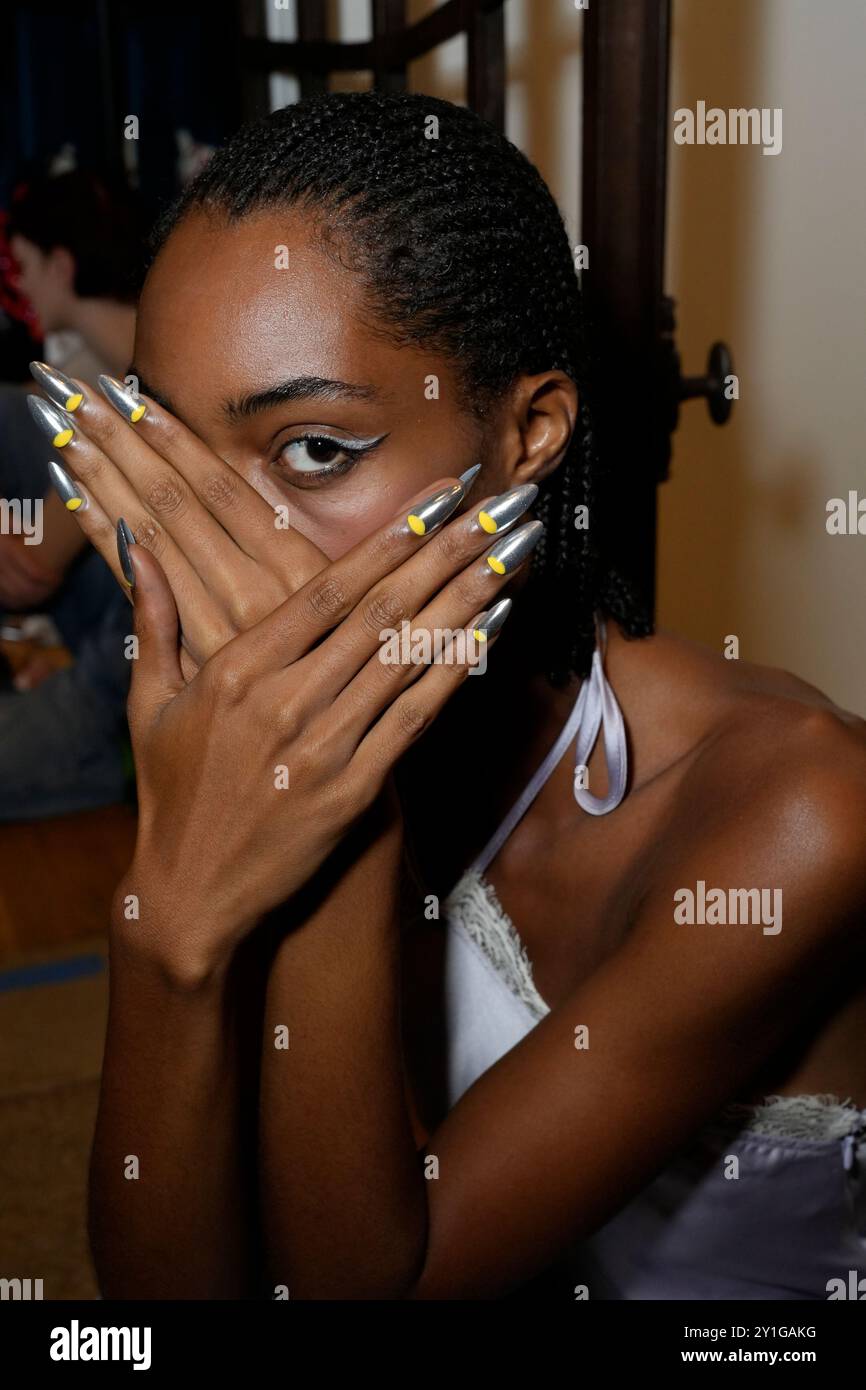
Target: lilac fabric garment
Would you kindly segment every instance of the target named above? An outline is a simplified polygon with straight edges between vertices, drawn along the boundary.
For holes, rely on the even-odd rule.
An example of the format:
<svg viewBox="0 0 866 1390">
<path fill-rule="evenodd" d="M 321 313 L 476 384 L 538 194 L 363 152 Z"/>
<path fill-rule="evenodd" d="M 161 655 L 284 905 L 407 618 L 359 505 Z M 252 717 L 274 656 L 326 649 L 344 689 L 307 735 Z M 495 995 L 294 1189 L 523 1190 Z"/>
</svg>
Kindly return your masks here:
<svg viewBox="0 0 866 1390">
<path fill-rule="evenodd" d="M 825 1300 L 838 1282 L 866 1276 L 866 1112 L 817 1097 L 804 1097 L 792 1126 L 792 1102 L 726 1112 L 683 1147 L 656 1178 L 592 1236 L 570 1251 L 567 1265 L 576 1285 L 585 1285 L 590 1299 Z M 603 803 L 575 789 L 576 801 L 592 814 L 607 814 L 620 801 L 625 789 L 626 747 L 622 720 L 597 650 L 592 672 L 559 739 L 501 826 L 446 900 L 445 996 L 449 1101 L 451 1105 L 489 1068 L 527 1035 L 549 1009 L 535 988 L 519 935 L 482 875 L 573 740 L 577 742 L 577 764 L 586 763 L 601 725 L 607 753 L 610 791 Z"/>
</svg>

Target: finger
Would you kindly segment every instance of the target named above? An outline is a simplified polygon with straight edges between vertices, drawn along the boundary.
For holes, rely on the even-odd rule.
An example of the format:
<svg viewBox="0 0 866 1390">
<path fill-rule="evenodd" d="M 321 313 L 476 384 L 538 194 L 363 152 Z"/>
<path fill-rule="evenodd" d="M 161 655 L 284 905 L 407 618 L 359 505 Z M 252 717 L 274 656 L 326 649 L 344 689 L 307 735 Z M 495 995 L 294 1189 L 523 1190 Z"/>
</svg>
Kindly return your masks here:
<svg viewBox="0 0 866 1390">
<path fill-rule="evenodd" d="M 183 478 L 201 506 L 249 558 L 295 589 L 322 566 L 321 551 L 298 531 L 281 524 L 284 520 L 264 498 L 178 419 L 149 396 L 131 391 L 115 378 L 99 377 L 100 389 L 113 410 L 114 419 L 125 421 L 130 428 L 124 431 L 148 447 L 153 457 L 161 460 Z M 104 409 L 97 411 L 95 397 L 85 393 L 81 409 L 97 432 L 106 430 Z"/>
<path fill-rule="evenodd" d="M 360 742 L 347 768 L 348 793 L 362 809 L 369 805 L 380 792 L 389 773 L 404 754 L 429 727 L 476 665 L 473 653 L 478 647 L 478 628 L 487 633 L 483 644 L 487 649 L 495 643 L 511 607 L 509 600 L 502 600 L 463 630 L 463 641 L 457 633 L 444 648 L 441 661 L 424 669 L 424 674 L 394 700 Z"/>
<path fill-rule="evenodd" d="M 520 566 L 525 563 L 543 533 L 543 524 L 534 520 L 508 535 L 506 544 L 498 541 L 475 563 L 466 568 L 436 593 L 430 602 L 397 628 L 380 632 L 378 648 L 340 693 L 332 698 L 330 717 L 332 728 L 356 744 L 372 722 L 404 689 L 415 681 L 428 665 L 438 660 L 455 632 L 465 629 L 472 633 L 481 625 L 478 616 L 479 603 L 488 617 L 492 616 L 496 633 L 510 610 L 510 600 L 498 600 L 498 593 Z M 500 573 L 488 563 L 490 557 L 505 556 L 504 573 Z M 478 638 L 481 648 L 469 662 L 473 665 L 486 655 L 485 636 Z M 314 687 L 329 691 L 327 678 L 317 675 Z"/>
<path fill-rule="evenodd" d="M 545 531 L 541 521 L 531 521 L 511 530 L 517 517 L 500 527 L 503 532 L 490 546 L 490 535 L 478 526 L 473 515 L 452 524 L 439 545 L 405 563 L 399 570 L 375 586 L 337 630 L 295 668 L 300 673 L 309 668 L 310 685 L 324 699 L 335 700 L 366 666 L 381 670 L 382 643 L 411 643 L 415 635 L 441 632 L 468 621 L 472 614 L 491 605 L 504 583 L 526 562 Z M 527 496 L 517 498 L 515 505 L 527 510 Z"/>
<path fill-rule="evenodd" d="M 48 466 L 50 480 L 65 507 L 71 512 L 83 533 L 108 565 L 122 589 L 129 597 L 129 589 L 124 584 L 117 550 L 115 525 L 81 483 L 76 480 L 55 460 L 50 460 Z"/>
<path fill-rule="evenodd" d="M 400 619 L 412 617 L 428 595 L 489 544 L 490 534 L 478 520 L 484 504 L 444 526 L 465 500 L 466 488 L 461 480 L 451 479 L 403 506 L 393 519 L 317 575 L 253 631 L 234 644 L 234 658 L 245 665 L 249 674 L 266 669 L 276 670 L 297 661 L 339 623 L 338 631 L 316 648 L 317 665 L 310 678 L 328 680 L 331 689 L 341 689 L 375 650 L 382 627 L 399 626 Z M 538 490 L 529 484 L 518 499 L 518 508 L 526 511 Z M 500 529 L 505 530 L 516 518 L 500 518 Z"/>
<path fill-rule="evenodd" d="M 58 427 L 51 442 L 64 449 L 64 458 L 94 493 L 115 523 L 120 514 L 132 521 L 144 510 L 174 542 L 177 551 L 240 628 L 244 615 L 233 610 L 244 595 L 255 592 L 264 612 L 270 611 L 285 597 L 285 590 L 274 581 L 273 593 L 262 592 L 263 578 L 259 569 L 201 503 L 186 481 L 125 423 L 116 410 L 81 384 L 65 377 L 64 397 L 78 401 L 74 414 L 55 407 L 48 409 L 39 400 L 31 409 L 46 431 Z M 177 568 L 166 554 L 162 557 L 173 585 Z M 74 395 L 67 394 L 80 386 Z"/>
<path fill-rule="evenodd" d="M 137 541 L 155 554 L 165 570 L 178 604 L 185 632 L 199 654 L 208 655 L 231 638 L 236 630 L 229 623 L 227 614 L 208 591 L 200 577 L 172 538 L 144 507 L 135 491 L 115 466 L 93 442 L 75 428 L 74 418 L 32 394 L 27 402 L 34 418 L 57 449 L 62 449 L 63 462 L 80 485 L 84 496 L 100 510 L 90 519 L 96 527 L 105 517 L 113 528 L 119 515 L 125 516 L 133 530 Z M 107 543 L 102 534 L 100 549 Z"/>
<path fill-rule="evenodd" d="M 119 531 L 118 546 L 122 565 L 131 576 L 130 590 L 134 597 L 134 635 L 136 639 L 128 709 L 130 726 L 134 735 L 149 727 L 162 709 L 185 687 L 179 652 L 179 623 L 177 607 L 165 572 L 153 555 L 134 544 L 130 545 Z"/>
</svg>

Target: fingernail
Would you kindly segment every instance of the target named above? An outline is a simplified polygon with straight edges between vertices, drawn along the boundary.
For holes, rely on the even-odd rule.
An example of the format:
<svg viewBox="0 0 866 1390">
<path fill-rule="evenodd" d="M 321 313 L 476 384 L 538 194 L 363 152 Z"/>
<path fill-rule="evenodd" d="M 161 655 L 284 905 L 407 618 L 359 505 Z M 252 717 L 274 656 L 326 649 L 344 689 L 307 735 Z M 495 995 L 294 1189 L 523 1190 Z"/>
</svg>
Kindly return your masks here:
<svg viewBox="0 0 866 1390">
<path fill-rule="evenodd" d="M 51 482 L 67 509 L 71 511 L 76 511 L 85 505 L 85 499 L 70 476 L 60 464 L 52 460 L 48 465 Z"/>
<path fill-rule="evenodd" d="M 516 520 L 534 502 L 539 490 L 537 485 L 529 483 L 515 487 L 496 497 L 483 509 L 477 514 L 476 521 L 482 530 L 491 534 L 499 533 Z"/>
<path fill-rule="evenodd" d="M 484 557 L 491 570 L 498 575 L 504 575 L 512 572 L 524 561 L 540 540 L 545 528 L 541 521 L 535 520 L 523 525 L 489 550 Z"/>
<path fill-rule="evenodd" d="M 462 483 L 455 483 L 434 493 L 415 508 L 406 518 L 406 523 L 410 531 L 419 536 L 427 535 L 454 512 L 465 496 L 465 490 Z"/>
<path fill-rule="evenodd" d="M 507 618 L 512 606 L 512 600 L 507 597 L 502 599 L 485 612 L 480 615 L 473 628 L 473 636 L 479 642 L 485 642 L 501 629 Z"/>
<path fill-rule="evenodd" d="M 481 464 L 472 467 L 459 476 L 459 480 L 462 484 L 464 489 L 464 494 L 468 492 L 478 474 L 481 470 Z"/>
<path fill-rule="evenodd" d="M 28 394 L 28 407 L 35 421 L 51 441 L 52 445 L 58 449 L 66 446 L 73 437 L 75 432 L 67 417 L 55 406 L 32 394 Z"/>
<path fill-rule="evenodd" d="M 119 518 L 117 525 L 117 546 L 119 559 L 125 582 L 132 589 L 135 585 L 135 573 L 130 554 L 129 547 L 135 543 L 135 538 L 130 528 L 123 518 Z"/>
<path fill-rule="evenodd" d="M 33 361 L 28 366 L 34 379 L 54 402 L 68 412 L 74 412 L 81 404 L 84 398 L 77 385 L 57 369 L 38 361 Z"/>
<path fill-rule="evenodd" d="M 146 406 L 139 396 L 117 380 L 107 375 L 99 375 L 98 380 L 99 388 L 110 403 L 131 423 L 137 423 L 146 413 Z"/>
</svg>

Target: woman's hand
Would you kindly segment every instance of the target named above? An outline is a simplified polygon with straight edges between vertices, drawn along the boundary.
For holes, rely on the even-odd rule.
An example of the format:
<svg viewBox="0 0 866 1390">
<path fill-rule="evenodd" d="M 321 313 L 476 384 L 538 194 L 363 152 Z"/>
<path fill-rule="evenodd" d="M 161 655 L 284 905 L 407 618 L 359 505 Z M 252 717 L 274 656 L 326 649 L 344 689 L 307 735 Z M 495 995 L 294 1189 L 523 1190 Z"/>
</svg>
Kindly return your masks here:
<svg viewBox="0 0 866 1390">
<path fill-rule="evenodd" d="M 136 396 L 105 377 L 106 401 L 84 385 L 36 362 L 30 366 L 35 379 L 51 398 L 51 406 L 35 395 L 29 398 L 34 417 L 61 455 L 64 469 L 52 466 L 53 483 L 81 528 L 123 584 L 116 544 L 116 522 L 123 515 L 138 542 L 159 558 L 177 604 L 184 650 L 184 673 L 188 679 L 224 644 L 268 614 L 328 563 L 323 553 L 296 530 L 285 526 L 285 518 L 182 423 L 147 397 Z"/>
<path fill-rule="evenodd" d="M 152 554 L 135 545 L 129 549 L 139 647 L 128 710 L 138 777 L 139 836 L 133 865 L 119 892 L 119 900 L 139 899 L 135 934 L 177 980 L 196 983 L 222 967 L 262 915 L 291 896 L 307 881 L 380 792 L 393 765 L 430 722 L 477 661 L 478 648 L 447 639 L 456 630 L 484 630 L 492 641 L 511 604 L 494 604 L 500 588 L 527 557 L 544 530 L 534 521 L 490 543 L 490 531 L 472 510 L 424 544 L 434 525 L 463 500 L 463 486 L 454 481 L 411 511 L 427 518 L 422 536 L 408 522 L 407 511 L 313 578 L 250 631 L 231 640 L 185 685 L 178 657 L 176 606 L 166 577 Z M 531 485 L 514 489 L 483 510 L 503 532 L 529 507 L 538 490 Z M 390 661 L 380 660 L 382 630 L 398 631 L 408 622 L 405 647 Z M 437 639 L 442 643 L 442 659 L 427 665 Z"/>
</svg>

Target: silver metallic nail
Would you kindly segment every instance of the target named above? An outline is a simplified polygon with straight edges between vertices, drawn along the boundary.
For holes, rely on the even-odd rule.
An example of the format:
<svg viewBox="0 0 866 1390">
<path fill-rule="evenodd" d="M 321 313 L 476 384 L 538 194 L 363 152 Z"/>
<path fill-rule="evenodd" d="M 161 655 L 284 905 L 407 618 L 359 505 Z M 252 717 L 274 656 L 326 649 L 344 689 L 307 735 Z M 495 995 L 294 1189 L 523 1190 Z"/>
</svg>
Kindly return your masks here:
<svg viewBox="0 0 866 1390">
<path fill-rule="evenodd" d="M 477 640 L 481 642 L 485 641 L 499 631 L 506 621 L 512 606 L 512 599 L 505 597 L 479 616 L 473 625 L 473 633 Z"/>
<path fill-rule="evenodd" d="M 540 540 L 546 529 L 541 521 L 535 520 L 523 525 L 493 546 L 484 556 L 487 565 L 498 575 L 508 574 L 515 570 L 528 556 Z"/>
<path fill-rule="evenodd" d="M 482 530 L 491 534 L 499 533 L 510 525 L 531 506 L 539 492 L 538 485 L 530 483 L 515 487 L 494 498 L 487 506 L 478 512 L 475 524 Z"/>
<path fill-rule="evenodd" d="M 75 432 L 70 417 L 53 405 L 32 394 L 28 394 L 27 404 L 33 418 L 56 448 L 63 448 L 71 440 Z"/>
<path fill-rule="evenodd" d="M 464 492 L 467 493 L 474 482 L 478 474 L 481 470 L 481 465 L 479 464 L 472 467 L 458 477 L 464 488 Z"/>
<path fill-rule="evenodd" d="M 70 476 L 62 466 L 52 459 L 48 465 L 49 474 L 53 486 L 68 510 L 75 511 L 86 506 L 86 500 Z"/>
<path fill-rule="evenodd" d="M 119 559 L 124 578 L 129 586 L 133 588 L 135 584 L 135 573 L 128 548 L 135 543 L 134 535 L 125 520 L 121 517 L 117 524 L 117 546 Z"/>
<path fill-rule="evenodd" d="M 34 360 L 28 366 L 34 379 L 56 405 L 71 413 L 80 406 L 84 398 L 80 388 L 69 378 L 50 365 Z"/>
<path fill-rule="evenodd" d="M 141 398 L 122 383 L 107 375 L 98 375 L 98 386 L 106 398 L 130 423 L 137 423 L 146 412 L 146 404 Z"/>
<path fill-rule="evenodd" d="M 461 483 L 456 483 L 437 491 L 417 505 L 407 516 L 406 523 L 409 531 L 419 536 L 427 535 L 451 515 L 459 506 L 465 495 L 465 490 Z"/>
</svg>

